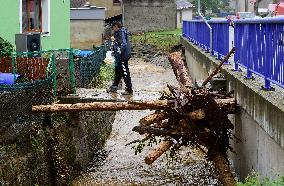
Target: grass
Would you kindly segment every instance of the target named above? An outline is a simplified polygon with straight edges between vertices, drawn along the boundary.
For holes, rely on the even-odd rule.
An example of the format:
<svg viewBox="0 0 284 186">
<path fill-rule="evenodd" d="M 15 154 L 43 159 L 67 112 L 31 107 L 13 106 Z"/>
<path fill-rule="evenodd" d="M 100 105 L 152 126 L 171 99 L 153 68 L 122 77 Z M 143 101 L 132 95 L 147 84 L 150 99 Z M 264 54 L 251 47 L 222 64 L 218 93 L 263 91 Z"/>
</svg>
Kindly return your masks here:
<svg viewBox="0 0 284 186">
<path fill-rule="evenodd" d="M 262 180 L 258 174 L 254 173 L 252 175 L 248 176 L 245 180 L 245 182 L 239 182 L 238 181 L 237 186 L 284 186 L 284 176 L 274 180 L 272 180 L 268 178 L 263 178 Z"/>
<path fill-rule="evenodd" d="M 170 30 L 155 32 L 149 32 L 146 34 L 154 35 L 152 34 L 165 35 L 177 35 L 181 36 L 182 34 L 182 30 L 180 29 L 176 29 L 174 30 Z"/>
<path fill-rule="evenodd" d="M 180 37 L 182 33 L 181 29 L 178 29 L 174 30 L 170 30 L 155 32 L 148 32 L 143 34 L 131 36 L 131 40 L 133 44 L 148 44 L 158 48 L 159 49 L 163 50 L 168 51 L 173 47 L 180 44 Z"/>
</svg>

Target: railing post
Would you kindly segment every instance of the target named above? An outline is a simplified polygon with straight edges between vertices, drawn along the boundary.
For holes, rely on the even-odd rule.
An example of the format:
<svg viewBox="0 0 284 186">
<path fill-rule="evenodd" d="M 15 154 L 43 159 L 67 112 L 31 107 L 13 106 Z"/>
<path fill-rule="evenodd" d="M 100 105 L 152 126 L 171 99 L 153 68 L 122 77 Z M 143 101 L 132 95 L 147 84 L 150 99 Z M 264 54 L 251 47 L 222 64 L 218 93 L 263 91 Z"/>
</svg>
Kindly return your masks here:
<svg viewBox="0 0 284 186">
<path fill-rule="evenodd" d="M 223 49 L 224 49 L 224 54 L 229 52 L 230 48 L 230 42 L 229 44 L 230 38 L 229 40 L 230 36 L 230 30 L 229 23 L 225 23 L 227 24 L 222 24 L 222 28 L 223 27 L 225 31 L 225 35 L 224 44 L 225 45 Z M 230 64 L 229 60 L 228 60 L 223 64 Z"/>
<path fill-rule="evenodd" d="M 245 77 L 247 79 L 251 79 L 253 78 L 252 73 L 252 66 L 254 62 L 253 54 L 252 49 L 252 47 L 255 47 L 253 39 L 253 38 L 257 37 L 255 36 L 256 34 L 254 24 L 250 24 L 246 25 L 244 34 L 245 36 L 245 40 L 247 44 L 243 46 L 245 46 L 246 47 L 244 51 L 246 52 L 247 56 L 246 60 L 247 64 L 247 73 Z"/>
<path fill-rule="evenodd" d="M 263 89 L 266 90 L 272 90 L 272 88 L 270 84 L 269 76 L 271 72 L 272 58 L 273 60 L 272 41 L 273 40 L 272 33 L 271 24 L 266 23 L 265 26 L 265 38 L 266 42 L 265 57 L 264 79 L 265 82 L 264 85 Z"/>
<path fill-rule="evenodd" d="M 240 37 L 241 33 L 239 31 L 239 25 L 237 24 L 235 24 L 234 31 L 234 46 L 236 50 L 235 54 L 234 55 L 234 69 L 232 70 L 237 71 L 239 71 L 239 64 L 238 64 L 240 59 L 239 58 L 239 54 L 241 50 L 240 46 L 239 45 L 239 41 L 238 37 Z"/>
</svg>

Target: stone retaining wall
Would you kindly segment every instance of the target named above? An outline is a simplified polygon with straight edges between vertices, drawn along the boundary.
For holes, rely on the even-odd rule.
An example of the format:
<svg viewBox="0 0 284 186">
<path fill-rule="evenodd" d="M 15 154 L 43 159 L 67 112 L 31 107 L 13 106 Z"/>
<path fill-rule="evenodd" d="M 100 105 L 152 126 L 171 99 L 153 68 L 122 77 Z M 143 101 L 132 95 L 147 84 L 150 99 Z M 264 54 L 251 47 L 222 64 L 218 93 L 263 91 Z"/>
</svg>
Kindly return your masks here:
<svg viewBox="0 0 284 186">
<path fill-rule="evenodd" d="M 52 93 L 52 82 L 48 84 L 44 84 L 19 90 L 0 92 L 0 116 L 1 120 L 0 129 L 0 185 L 67 185 L 77 173 L 87 168 L 89 162 L 91 162 L 97 150 L 103 147 L 106 140 L 110 134 L 115 114 L 114 112 L 85 112 L 70 114 L 65 113 L 52 115 L 51 126 L 46 126 L 42 124 L 45 117 L 43 114 L 35 114 L 31 112 L 31 106 L 38 104 L 47 104 L 53 102 Z"/>
</svg>

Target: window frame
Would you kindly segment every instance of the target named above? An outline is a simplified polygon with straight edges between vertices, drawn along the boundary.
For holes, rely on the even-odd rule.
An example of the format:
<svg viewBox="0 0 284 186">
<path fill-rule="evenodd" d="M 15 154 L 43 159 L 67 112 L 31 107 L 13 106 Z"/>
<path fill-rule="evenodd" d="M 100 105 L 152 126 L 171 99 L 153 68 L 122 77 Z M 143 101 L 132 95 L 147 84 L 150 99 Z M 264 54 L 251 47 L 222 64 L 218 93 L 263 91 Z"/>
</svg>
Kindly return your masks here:
<svg viewBox="0 0 284 186">
<path fill-rule="evenodd" d="M 41 30 L 39 31 L 43 37 L 51 36 L 50 35 L 51 20 L 50 9 L 51 11 L 50 6 L 51 0 L 41 0 Z M 24 31 L 23 28 L 23 17 L 22 12 L 23 0 L 19 0 L 19 15 L 20 29 L 20 33 L 28 33 L 28 31 Z M 29 31 L 32 32 L 37 32 L 35 31 Z"/>
<path fill-rule="evenodd" d="M 30 21 L 31 15 L 30 17 L 31 11 L 30 13 L 31 0 L 24 0 L 27 1 L 27 10 L 28 24 L 27 22 L 28 26 L 28 30 L 23 30 L 22 29 L 23 33 L 36 32 L 42 32 L 42 26 L 43 28 L 42 19 L 42 0 L 38 0 L 39 2 L 39 12 L 40 16 L 39 14 L 40 18 L 39 21 L 40 25 L 40 29 L 30 29 L 31 22 Z M 32 0 L 34 1 L 36 0 Z M 22 23 L 23 25 L 23 22 Z"/>
</svg>

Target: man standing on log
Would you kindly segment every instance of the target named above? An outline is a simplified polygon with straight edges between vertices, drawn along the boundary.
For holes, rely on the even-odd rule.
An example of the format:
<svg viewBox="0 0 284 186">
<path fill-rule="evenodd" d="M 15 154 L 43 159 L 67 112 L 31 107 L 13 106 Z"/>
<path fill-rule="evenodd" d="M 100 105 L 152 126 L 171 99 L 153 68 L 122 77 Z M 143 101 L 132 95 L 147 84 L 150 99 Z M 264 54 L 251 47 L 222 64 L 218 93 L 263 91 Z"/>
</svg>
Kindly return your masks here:
<svg viewBox="0 0 284 186">
<path fill-rule="evenodd" d="M 124 95 L 132 95 L 133 93 L 132 85 L 131 80 L 130 73 L 128 65 L 128 62 L 131 56 L 131 47 L 129 39 L 129 33 L 126 28 L 122 27 L 121 23 L 117 22 L 113 23 L 112 28 L 114 32 L 114 41 L 113 52 L 115 59 L 115 76 L 114 81 L 111 87 L 110 86 L 107 90 L 108 93 L 113 92 L 117 92 L 118 86 L 121 79 L 123 78 L 126 86 L 125 92 L 121 93 Z"/>
</svg>

